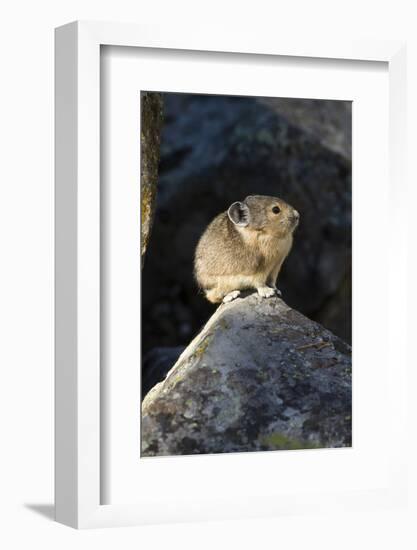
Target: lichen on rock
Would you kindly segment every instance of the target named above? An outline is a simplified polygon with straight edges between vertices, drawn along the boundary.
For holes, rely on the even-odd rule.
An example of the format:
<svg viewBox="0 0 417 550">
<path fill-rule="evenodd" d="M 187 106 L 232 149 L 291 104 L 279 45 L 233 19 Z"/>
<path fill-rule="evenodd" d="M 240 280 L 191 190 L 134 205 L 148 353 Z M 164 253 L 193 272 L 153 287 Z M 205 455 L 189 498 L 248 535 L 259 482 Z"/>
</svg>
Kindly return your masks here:
<svg viewBox="0 0 417 550">
<path fill-rule="evenodd" d="M 163 112 L 163 107 L 162 94 L 151 92 L 141 92 L 141 99 L 142 114 L 141 121 L 141 256 L 143 265 L 144 257 L 147 247 L 152 226 L 156 200 L 159 161 L 160 155 L 160 141 Z"/>
</svg>

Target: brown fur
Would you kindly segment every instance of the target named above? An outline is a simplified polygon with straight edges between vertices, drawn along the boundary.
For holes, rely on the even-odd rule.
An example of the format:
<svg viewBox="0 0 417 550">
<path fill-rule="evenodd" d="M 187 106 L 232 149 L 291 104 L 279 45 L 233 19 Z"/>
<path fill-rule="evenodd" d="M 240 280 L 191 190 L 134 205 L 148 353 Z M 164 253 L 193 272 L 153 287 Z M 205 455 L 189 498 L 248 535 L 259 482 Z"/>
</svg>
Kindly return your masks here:
<svg viewBox="0 0 417 550">
<path fill-rule="evenodd" d="M 291 249 L 293 240 L 293 232 L 298 223 L 298 213 L 290 206 L 278 197 L 248 196 L 242 203 L 237 203 L 239 212 L 248 213 L 248 218 L 241 218 L 243 224 L 237 223 L 225 212 L 221 213 L 211 222 L 202 236 L 196 248 L 194 268 L 196 280 L 205 293 L 208 300 L 214 303 L 220 302 L 231 292 L 254 288 L 263 296 L 269 296 L 273 294 L 277 277 L 284 261 Z M 272 209 L 275 205 L 280 208 L 279 214 L 274 214 Z"/>
</svg>

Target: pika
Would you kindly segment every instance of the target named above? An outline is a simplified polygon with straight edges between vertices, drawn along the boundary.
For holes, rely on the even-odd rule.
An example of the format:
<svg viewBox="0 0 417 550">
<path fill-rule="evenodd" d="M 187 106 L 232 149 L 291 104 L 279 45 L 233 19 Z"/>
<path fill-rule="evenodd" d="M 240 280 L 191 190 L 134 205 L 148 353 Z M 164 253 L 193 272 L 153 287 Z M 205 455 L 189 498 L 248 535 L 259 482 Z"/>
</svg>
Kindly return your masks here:
<svg viewBox="0 0 417 550">
<path fill-rule="evenodd" d="M 277 197 L 254 195 L 245 198 L 243 202 L 234 202 L 227 211 L 221 213 L 211 222 L 201 237 L 196 248 L 194 263 L 194 273 L 197 283 L 204 292 L 207 299 L 212 303 L 229 302 L 237 298 L 242 290 L 255 288 L 260 296 L 267 298 L 280 293 L 276 286 L 277 277 L 284 261 L 291 249 L 293 241 L 293 233 L 299 222 L 300 215 L 295 209 Z"/>
</svg>

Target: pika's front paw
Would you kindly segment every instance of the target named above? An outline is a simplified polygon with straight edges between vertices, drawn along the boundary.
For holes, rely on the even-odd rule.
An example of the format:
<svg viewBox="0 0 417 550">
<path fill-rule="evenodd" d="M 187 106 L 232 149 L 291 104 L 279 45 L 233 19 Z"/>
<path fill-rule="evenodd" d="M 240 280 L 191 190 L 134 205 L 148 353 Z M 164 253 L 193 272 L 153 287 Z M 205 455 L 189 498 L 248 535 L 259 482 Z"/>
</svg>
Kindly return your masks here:
<svg viewBox="0 0 417 550">
<path fill-rule="evenodd" d="M 262 287 L 257 288 L 257 291 L 260 296 L 264 298 L 268 298 L 273 296 L 276 295 L 276 290 L 273 288 L 266 286 Z"/>
<path fill-rule="evenodd" d="M 277 296 L 282 297 L 282 292 L 275 286 L 272 287 L 275 292 Z"/>
<path fill-rule="evenodd" d="M 240 290 L 234 290 L 225 295 L 223 299 L 223 303 L 227 303 L 232 301 L 237 298 L 240 294 L 241 293 Z"/>
</svg>

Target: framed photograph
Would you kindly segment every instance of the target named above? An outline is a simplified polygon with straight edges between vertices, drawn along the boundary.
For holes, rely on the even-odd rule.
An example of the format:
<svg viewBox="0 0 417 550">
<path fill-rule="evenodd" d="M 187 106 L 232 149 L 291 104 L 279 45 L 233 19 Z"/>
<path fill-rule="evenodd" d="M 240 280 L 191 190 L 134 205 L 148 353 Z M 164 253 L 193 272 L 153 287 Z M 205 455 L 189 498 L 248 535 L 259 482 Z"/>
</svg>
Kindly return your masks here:
<svg viewBox="0 0 417 550">
<path fill-rule="evenodd" d="M 406 499 L 405 449 L 406 387 L 406 228 L 400 207 L 404 199 L 405 99 L 405 45 L 396 41 L 289 42 L 269 35 L 249 36 L 242 31 L 177 30 L 106 23 L 75 22 L 56 29 L 56 520 L 76 528 L 263 516 L 324 510 L 401 506 Z"/>
</svg>

